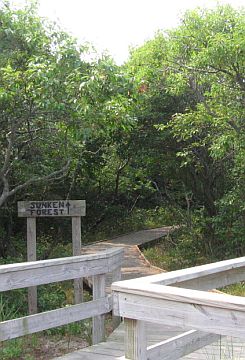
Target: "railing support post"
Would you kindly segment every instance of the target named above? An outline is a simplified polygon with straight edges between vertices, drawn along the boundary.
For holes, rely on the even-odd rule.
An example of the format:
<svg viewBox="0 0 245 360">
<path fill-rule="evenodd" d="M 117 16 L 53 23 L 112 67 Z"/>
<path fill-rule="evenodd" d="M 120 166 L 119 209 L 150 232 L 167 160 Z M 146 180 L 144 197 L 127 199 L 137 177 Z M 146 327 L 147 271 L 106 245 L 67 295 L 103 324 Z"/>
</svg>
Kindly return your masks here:
<svg viewBox="0 0 245 360">
<path fill-rule="evenodd" d="M 126 359 L 135 360 L 146 360 L 147 358 L 147 343 L 146 336 L 145 325 L 144 321 L 125 318 L 124 320 L 125 324 L 125 357 Z"/>
<path fill-rule="evenodd" d="M 105 316 L 103 315 L 98 315 L 100 316 L 93 317 L 92 324 L 92 343 L 95 344 L 105 340 Z M 99 275 L 93 276 L 93 300 L 94 300 L 105 297 L 106 296 L 105 279 L 105 274 L 103 274 Z"/>
<path fill-rule="evenodd" d="M 121 266 L 119 267 L 113 271 L 112 276 L 112 283 L 118 281 L 122 280 L 121 279 Z M 119 316 L 117 316 L 113 314 L 112 319 L 112 323 L 113 329 L 115 329 L 119 326 L 121 321 L 121 317 Z"/>
</svg>

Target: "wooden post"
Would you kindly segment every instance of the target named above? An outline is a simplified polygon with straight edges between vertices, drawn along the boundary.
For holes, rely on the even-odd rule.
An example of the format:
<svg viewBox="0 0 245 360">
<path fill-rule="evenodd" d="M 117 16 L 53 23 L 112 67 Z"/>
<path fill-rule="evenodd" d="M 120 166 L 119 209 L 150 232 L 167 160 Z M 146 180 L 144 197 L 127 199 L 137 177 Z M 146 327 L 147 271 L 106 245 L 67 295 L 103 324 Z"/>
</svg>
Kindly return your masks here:
<svg viewBox="0 0 245 360">
<path fill-rule="evenodd" d="M 73 256 L 76 256 L 81 255 L 81 217 L 79 216 L 75 216 L 77 217 L 72 217 L 72 236 L 73 252 Z M 74 282 L 74 300 L 75 304 L 80 304 L 83 300 L 83 278 L 79 278 L 81 279 L 75 279 Z"/>
<path fill-rule="evenodd" d="M 112 283 L 118 281 L 122 280 L 121 279 L 121 266 L 119 267 L 113 271 L 112 276 Z M 113 314 L 112 319 L 112 323 L 113 329 L 115 329 L 119 326 L 121 321 L 121 317 L 119 316 L 117 316 Z"/>
<path fill-rule="evenodd" d="M 36 261 L 36 218 L 27 218 L 27 261 Z M 36 314 L 37 312 L 37 287 L 35 286 L 28 288 L 28 304 L 29 314 Z"/>
<path fill-rule="evenodd" d="M 125 357 L 126 359 L 135 360 L 146 360 L 147 358 L 147 348 L 146 337 L 145 326 L 144 321 L 125 318 L 124 320 L 125 324 Z"/>
<path fill-rule="evenodd" d="M 105 316 L 103 315 L 98 315 L 100 316 L 93 317 L 92 332 L 92 340 L 93 344 L 96 344 L 100 342 L 105 340 Z M 106 295 L 105 278 L 105 274 L 103 274 L 99 275 L 93 276 L 93 300 L 94 300 L 105 297 Z"/>
</svg>

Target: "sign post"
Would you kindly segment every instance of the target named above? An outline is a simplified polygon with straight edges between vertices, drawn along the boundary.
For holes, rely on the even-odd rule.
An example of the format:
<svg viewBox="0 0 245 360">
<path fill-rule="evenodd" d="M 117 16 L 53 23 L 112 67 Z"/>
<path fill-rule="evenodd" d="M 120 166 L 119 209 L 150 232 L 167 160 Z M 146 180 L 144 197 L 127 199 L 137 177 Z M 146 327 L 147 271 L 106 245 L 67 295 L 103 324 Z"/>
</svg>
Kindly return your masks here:
<svg viewBox="0 0 245 360">
<path fill-rule="evenodd" d="M 72 217 L 72 236 L 73 252 L 73 256 L 81 255 L 81 217 Z M 74 288 L 75 304 L 81 303 L 83 300 L 83 279 L 81 278 L 79 279 L 75 279 L 74 282 Z"/>
<path fill-rule="evenodd" d="M 85 200 L 55 200 L 51 201 L 22 201 L 18 202 L 18 217 L 27 217 L 27 261 L 36 261 L 36 218 L 41 217 L 72 217 L 72 232 L 73 256 L 81 255 L 81 216 L 85 216 L 86 208 Z M 37 287 L 30 287 L 28 290 L 28 302 L 29 314 L 33 314 L 37 313 Z M 74 279 L 74 288 L 75 304 L 82 302 L 83 298 L 83 279 Z"/>
<path fill-rule="evenodd" d="M 36 261 L 36 218 L 27 218 L 27 261 Z M 28 302 L 29 314 L 33 314 L 37 313 L 37 287 L 31 287 L 29 288 L 28 289 Z"/>
</svg>

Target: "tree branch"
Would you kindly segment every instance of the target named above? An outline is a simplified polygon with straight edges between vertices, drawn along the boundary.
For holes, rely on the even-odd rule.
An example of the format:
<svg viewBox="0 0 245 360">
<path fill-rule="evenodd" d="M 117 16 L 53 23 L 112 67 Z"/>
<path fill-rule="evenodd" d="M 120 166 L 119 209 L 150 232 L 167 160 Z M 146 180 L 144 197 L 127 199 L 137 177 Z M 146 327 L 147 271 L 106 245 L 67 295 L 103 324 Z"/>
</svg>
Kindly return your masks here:
<svg viewBox="0 0 245 360">
<path fill-rule="evenodd" d="M 32 184 L 39 183 L 37 182 L 50 181 L 55 179 L 57 180 L 63 178 L 66 174 L 69 168 L 70 163 L 70 159 L 68 161 L 64 167 L 63 167 L 59 170 L 55 171 L 50 174 L 45 176 L 35 177 L 32 178 L 23 183 L 16 186 L 11 190 L 9 192 L 9 186 L 7 178 L 3 175 L 1 179 L 4 185 L 1 197 L 0 198 L 0 207 L 1 207 L 3 203 L 7 200 L 7 198 L 13 195 L 19 191 L 20 190 L 27 187 Z"/>
<path fill-rule="evenodd" d="M 8 142 L 8 145 L 6 150 L 4 163 L 0 172 L 0 178 L 2 178 L 7 175 L 6 174 L 8 170 L 9 165 L 10 163 L 11 153 L 13 146 L 15 134 L 15 129 L 16 131 L 14 124 L 11 125 L 11 130 L 7 135 L 6 137 Z"/>
<path fill-rule="evenodd" d="M 7 200 L 9 192 L 9 184 L 7 179 L 6 176 L 2 176 L 3 188 L 2 193 L 0 197 L 0 207 L 1 207 L 3 203 Z"/>
</svg>

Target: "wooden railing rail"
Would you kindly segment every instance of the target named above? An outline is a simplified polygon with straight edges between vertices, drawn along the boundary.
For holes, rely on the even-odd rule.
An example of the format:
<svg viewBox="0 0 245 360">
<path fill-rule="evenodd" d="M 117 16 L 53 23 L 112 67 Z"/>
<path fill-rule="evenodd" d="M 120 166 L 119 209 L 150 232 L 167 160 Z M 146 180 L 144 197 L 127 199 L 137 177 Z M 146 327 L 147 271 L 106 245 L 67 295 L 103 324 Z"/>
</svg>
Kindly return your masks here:
<svg viewBox="0 0 245 360">
<path fill-rule="evenodd" d="M 245 338 L 245 298 L 218 293 L 201 291 L 209 289 L 222 287 L 236 282 L 245 280 L 245 257 L 206 265 L 138 279 L 118 282 L 112 284 L 114 313 L 125 318 L 126 336 L 126 358 L 134 360 L 171 360 L 178 359 L 216 340 L 222 335 L 230 335 Z M 147 348 L 145 332 L 145 321 L 178 327 L 186 331 L 185 333 Z"/>
<path fill-rule="evenodd" d="M 240 258 L 232 259 L 204 265 L 189 268 L 150 276 L 144 277 L 137 279 L 138 284 L 144 284 L 148 283 L 155 284 L 167 285 L 179 287 L 184 287 L 198 290 L 199 289 L 206 290 L 223 287 L 231 284 L 239 282 L 244 280 L 245 264 L 244 266 L 245 256 Z M 136 283 L 135 279 L 124 281 L 124 284 Z"/>
<path fill-rule="evenodd" d="M 93 276 L 93 300 L 88 302 L 83 303 L 20 318 L 6 321 L 0 323 L 0 341 L 6 340 L 33 333 L 44 330 L 89 318 L 94 316 L 93 325 L 93 343 L 96 343 L 104 339 L 104 315 L 112 310 L 112 304 L 111 295 L 106 295 L 105 290 L 105 277 L 107 273 L 113 272 L 120 273 L 120 270 L 123 258 L 123 249 L 112 249 L 91 255 L 86 255 L 55 259 L 6 265 L 0 266 L 0 291 L 5 291 L 33 286 L 74 279 L 89 276 Z"/>
</svg>

